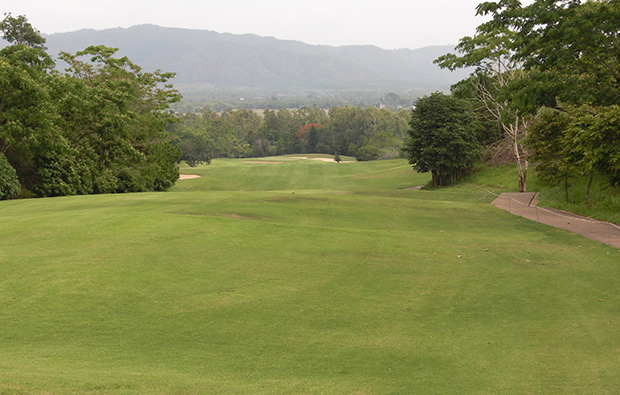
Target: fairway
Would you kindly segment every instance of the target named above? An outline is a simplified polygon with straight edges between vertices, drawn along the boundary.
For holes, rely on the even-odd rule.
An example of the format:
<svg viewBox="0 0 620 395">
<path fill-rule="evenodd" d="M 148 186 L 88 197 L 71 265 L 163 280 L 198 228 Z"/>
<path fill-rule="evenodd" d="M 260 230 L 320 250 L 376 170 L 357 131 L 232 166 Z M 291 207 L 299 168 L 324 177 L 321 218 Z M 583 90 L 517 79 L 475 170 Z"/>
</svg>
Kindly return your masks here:
<svg viewBox="0 0 620 395">
<path fill-rule="evenodd" d="M 252 161 L 220 159 L 207 166 L 180 169 L 201 178 L 180 180 L 170 192 L 0 201 L 0 394 L 279 394 L 614 394 L 620 387 L 620 251 L 596 242 L 509 214 L 490 205 L 491 197 L 464 187 L 432 191 L 407 189 L 427 183 L 431 176 L 415 174 L 405 160 L 337 163 L 283 156 Z"/>
</svg>

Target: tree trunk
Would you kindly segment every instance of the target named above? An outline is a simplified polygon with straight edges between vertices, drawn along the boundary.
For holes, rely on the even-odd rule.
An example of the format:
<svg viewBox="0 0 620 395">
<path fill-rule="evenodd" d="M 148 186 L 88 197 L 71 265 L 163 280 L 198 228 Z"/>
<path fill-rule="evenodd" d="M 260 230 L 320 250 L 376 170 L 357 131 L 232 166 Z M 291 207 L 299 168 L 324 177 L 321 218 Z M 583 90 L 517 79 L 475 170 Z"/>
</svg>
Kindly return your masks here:
<svg viewBox="0 0 620 395">
<path fill-rule="evenodd" d="M 565 191 L 565 195 L 566 203 L 569 203 L 569 195 L 568 180 L 569 179 L 565 178 L 565 184 L 564 182 Z"/>
<path fill-rule="evenodd" d="M 526 192 L 527 188 L 527 177 L 528 161 L 522 157 L 519 141 L 519 117 L 516 117 L 515 123 L 506 128 L 510 137 L 512 141 L 513 151 L 518 168 L 519 192 Z"/>
<path fill-rule="evenodd" d="M 520 192 L 522 193 L 527 191 L 527 176 L 528 162 L 524 160 L 524 164 L 520 157 L 517 161 L 518 169 L 519 191 Z"/>
</svg>

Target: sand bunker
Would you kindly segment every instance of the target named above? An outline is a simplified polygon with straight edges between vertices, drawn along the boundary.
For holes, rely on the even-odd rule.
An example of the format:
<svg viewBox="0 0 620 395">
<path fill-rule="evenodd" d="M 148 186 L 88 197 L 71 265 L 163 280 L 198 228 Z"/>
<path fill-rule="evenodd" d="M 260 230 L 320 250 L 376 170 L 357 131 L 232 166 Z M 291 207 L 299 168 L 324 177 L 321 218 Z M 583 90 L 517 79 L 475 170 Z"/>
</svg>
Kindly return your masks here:
<svg viewBox="0 0 620 395">
<path fill-rule="evenodd" d="M 293 159 L 308 160 L 312 160 L 337 163 L 333 158 L 310 158 L 306 156 L 291 156 L 287 158 Z M 244 161 L 241 163 L 248 163 L 246 164 L 255 163 L 261 163 L 276 164 L 285 163 L 281 161 L 273 161 L 257 160 L 255 161 Z M 353 161 L 340 161 L 340 163 L 351 163 L 355 161 Z"/>
<path fill-rule="evenodd" d="M 310 158 L 313 160 L 328 162 L 338 163 L 332 158 Z M 339 163 L 352 163 L 352 161 L 340 161 Z"/>
<path fill-rule="evenodd" d="M 200 175 L 186 174 L 180 174 L 179 179 L 180 180 L 193 179 L 202 177 Z"/>
<path fill-rule="evenodd" d="M 242 163 L 250 164 L 251 163 L 258 163 L 275 164 L 280 164 L 284 162 L 278 161 L 243 161 Z"/>
</svg>

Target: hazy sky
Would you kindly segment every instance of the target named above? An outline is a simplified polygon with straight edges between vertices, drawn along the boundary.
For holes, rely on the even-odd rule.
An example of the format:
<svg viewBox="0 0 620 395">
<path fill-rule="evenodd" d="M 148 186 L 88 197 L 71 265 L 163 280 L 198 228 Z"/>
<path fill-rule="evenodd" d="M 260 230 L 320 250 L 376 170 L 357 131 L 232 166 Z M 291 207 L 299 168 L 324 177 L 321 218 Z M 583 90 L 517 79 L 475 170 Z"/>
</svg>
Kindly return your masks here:
<svg viewBox="0 0 620 395">
<path fill-rule="evenodd" d="M 282 39 L 297 40 L 312 44 L 339 45 L 359 45 L 372 44 L 385 49 L 408 48 L 413 49 L 431 45 L 457 44 L 460 37 L 474 34 L 475 28 L 485 19 L 475 16 L 475 8 L 483 0 L 235 0 L 1 0 L 0 13 L 10 12 L 14 15 L 26 15 L 32 25 L 45 34 L 73 31 L 84 28 L 103 29 L 149 23 L 167 27 L 176 27 L 209 30 L 239 34 L 250 33 Z"/>
</svg>

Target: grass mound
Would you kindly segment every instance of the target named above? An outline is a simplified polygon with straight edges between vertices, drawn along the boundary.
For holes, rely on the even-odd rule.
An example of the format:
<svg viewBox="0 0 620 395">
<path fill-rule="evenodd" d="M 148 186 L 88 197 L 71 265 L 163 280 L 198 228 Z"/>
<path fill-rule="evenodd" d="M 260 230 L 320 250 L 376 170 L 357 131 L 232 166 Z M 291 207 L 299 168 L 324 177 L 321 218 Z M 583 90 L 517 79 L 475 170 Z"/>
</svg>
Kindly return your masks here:
<svg viewBox="0 0 620 395">
<path fill-rule="evenodd" d="M 478 191 L 464 187 L 433 191 L 404 189 L 426 183 L 430 177 L 413 173 L 405 160 L 340 164 L 281 157 L 277 166 L 222 159 L 190 171 L 202 178 L 180 181 L 171 192 L 58 198 L 0 202 L 0 393 L 266 393 L 611 393 L 620 387 L 620 340 L 617 284 L 619 252 L 587 239 L 512 216 L 480 201 Z"/>
</svg>

